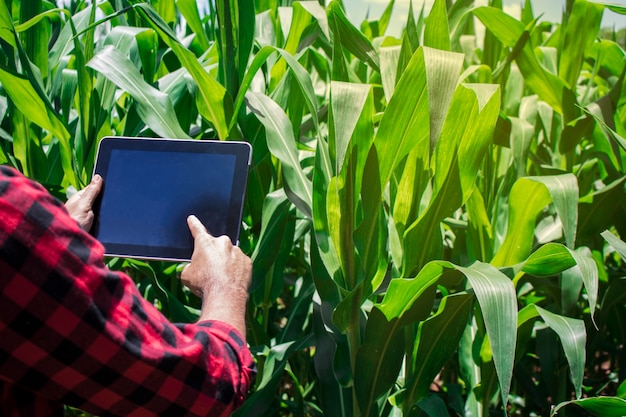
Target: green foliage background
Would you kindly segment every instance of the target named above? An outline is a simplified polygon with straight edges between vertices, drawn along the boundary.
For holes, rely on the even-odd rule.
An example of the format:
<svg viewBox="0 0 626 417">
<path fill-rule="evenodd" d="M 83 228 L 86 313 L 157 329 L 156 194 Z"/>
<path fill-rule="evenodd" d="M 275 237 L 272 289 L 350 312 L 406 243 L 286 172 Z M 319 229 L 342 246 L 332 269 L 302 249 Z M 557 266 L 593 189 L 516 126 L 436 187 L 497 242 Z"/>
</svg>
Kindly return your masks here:
<svg viewBox="0 0 626 417">
<path fill-rule="evenodd" d="M 400 39 L 385 35 L 395 3 L 391 0 L 383 14 L 354 26 L 347 18 L 341 2 L 242 0 L 208 2 L 209 11 L 200 11 L 195 0 L 134 0 L 71 1 L 59 6 L 47 0 L 3 0 L 0 5 L 0 163 L 13 165 L 60 197 L 90 181 L 98 141 L 105 135 L 146 136 L 249 141 L 254 147 L 241 245 L 255 263 L 248 314 L 250 343 L 260 371 L 250 397 L 236 415 L 353 416 L 626 415 L 626 243 L 626 173 L 626 53 L 617 41 L 624 35 L 599 31 L 604 10 L 626 14 L 626 7 L 568 0 L 562 22 L 539 22 L 527 0 L 520 20 L 504 14 L 501 0 L 477 8 L 472 0 L 436 1 L 429 13 L 412 7 Z M 197 317 L 198 301 L 176 279 L 181 265 L 111 258 L 109 266 L 129 272 L 141 290 L 172 321 L 191 321 Z M 488 29 L 480 40 L 475 33 L 478 20 Z"/>
</svg>

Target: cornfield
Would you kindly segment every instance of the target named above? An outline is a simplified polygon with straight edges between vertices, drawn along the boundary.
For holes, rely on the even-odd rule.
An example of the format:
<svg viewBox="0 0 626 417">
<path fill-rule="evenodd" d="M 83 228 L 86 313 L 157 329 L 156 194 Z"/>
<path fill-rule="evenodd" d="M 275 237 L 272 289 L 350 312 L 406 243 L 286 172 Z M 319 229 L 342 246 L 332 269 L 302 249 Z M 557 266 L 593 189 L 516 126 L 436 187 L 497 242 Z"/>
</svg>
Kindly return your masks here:
<svg viewBox="0 0 626 417">
<path fill-rule="evenodd" d="M 61 199 L 90 181 L 98 140 L 108 135 L 249 141 L 254 148 L 240 246 L 255 262 L 248 313 L 248 340 L 257 360 L 258 374 L 254 388 L 236 416 L 603 416 L 626 416 L 626 52 L 616 31 L 600 31 L 604 11 L 626 14 L 626 7 L 583 0 L 568 0 L 561 23 L 540 21 L 526 0 L 519 20 L 504 13 L 501 0 L 477 8 L 473 0 L 436 0 L 428 13 L 414 1 L 400 37 L 386 35 L 395 1 L 390 0 L 382 15 L 365 19 L 357 28 L 347 17 L 342 1 L 210 0 L 206 10 L 192 0 L 25 1 L 0 1 L 0 160 L 40 182 Z M 195 321 L 200 302 L 179 283 L 180 264 L 107 258 L 109 267 L 129 272 L 142 292 L 172 321 Z"/>
</svg>

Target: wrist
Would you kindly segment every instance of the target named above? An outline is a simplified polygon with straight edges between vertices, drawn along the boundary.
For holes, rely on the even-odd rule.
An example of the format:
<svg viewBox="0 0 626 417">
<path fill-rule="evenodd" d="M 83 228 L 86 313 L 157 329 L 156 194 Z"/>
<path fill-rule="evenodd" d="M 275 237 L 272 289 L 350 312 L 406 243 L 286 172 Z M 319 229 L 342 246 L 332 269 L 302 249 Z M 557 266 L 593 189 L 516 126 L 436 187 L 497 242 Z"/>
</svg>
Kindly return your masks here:
<svg viewBox="0 0 626 417">
<path fill-rule="evenodd" d="M 240 332 L 245 339 L 246 331 L 245 317 L 248 294 L 246 290 L 244 294 L 240 291 L 233 291 L 229 292 L 222 292 L 217 296 L 204 292 L 203 296 L 201 312 L 199 321 L 212 320 L 223 322 L 232 326 Z"/>
</svg>

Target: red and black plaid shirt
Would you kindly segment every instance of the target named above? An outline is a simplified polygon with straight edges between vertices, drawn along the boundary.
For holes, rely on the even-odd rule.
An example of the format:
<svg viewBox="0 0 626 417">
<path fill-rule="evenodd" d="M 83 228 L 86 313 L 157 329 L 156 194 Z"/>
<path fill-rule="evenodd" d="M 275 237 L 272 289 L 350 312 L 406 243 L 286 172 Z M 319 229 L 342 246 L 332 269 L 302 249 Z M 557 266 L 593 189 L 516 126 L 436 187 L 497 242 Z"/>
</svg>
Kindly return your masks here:
<svg viewBox="0 0 626 417">
<path fill-rule="evenodd" d="M 63 204 L 48 194 L 44 188 L 8 167 L 0 168 L 0 416 L 42 416 L 63 413 L 61 404 L 67 404 L 101 416 L 226 416 L 243 401 L 254 373 L 252 357 L 239 333 L 223 322 L 208 321 L 191 324 L 172 324 L 141 296 L 132 280 L 122 273 L 108 270 L 103 264 L 103 246 L 82 230 L 68 214 Z"/>
</svg>

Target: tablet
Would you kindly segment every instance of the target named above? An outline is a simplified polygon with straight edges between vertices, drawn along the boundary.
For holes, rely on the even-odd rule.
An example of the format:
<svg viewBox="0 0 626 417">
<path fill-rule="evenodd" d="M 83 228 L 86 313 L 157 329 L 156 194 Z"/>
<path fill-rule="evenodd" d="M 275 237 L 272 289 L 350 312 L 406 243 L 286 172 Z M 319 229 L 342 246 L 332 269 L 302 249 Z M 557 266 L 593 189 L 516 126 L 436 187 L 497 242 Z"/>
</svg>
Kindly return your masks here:
<svg viewBox="0 0 626 417">
<path fill-rule="evenodd" d="M 94 174 L 100 174 L 104 179 L 102 191 L 94 203 L 94 222 L 92 233 L 105 247 L 105 254 L 109 256 L 178 261 L 189 261 L 193 250 L 193 240 L 186 221 L 189 215 L 196 215 L 214 236 L 226 235 L 237 245 L 242 218 L 244 201 L 252 149 L 249 143 L 229 141 L 106 137 L 100 141 L 97 152 Z"/>
</svg>

